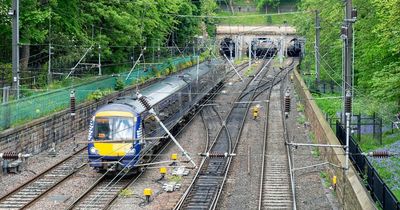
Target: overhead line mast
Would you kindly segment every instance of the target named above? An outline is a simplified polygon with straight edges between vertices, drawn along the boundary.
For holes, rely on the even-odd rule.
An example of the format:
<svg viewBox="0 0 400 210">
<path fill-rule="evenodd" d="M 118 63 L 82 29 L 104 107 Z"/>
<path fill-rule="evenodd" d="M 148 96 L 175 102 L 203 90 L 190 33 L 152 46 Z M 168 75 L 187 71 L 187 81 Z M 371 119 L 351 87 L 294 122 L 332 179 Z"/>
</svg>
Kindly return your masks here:
<svg viewBox="0 0 400 210">
<path fill-rule="evenodd" d="M 352 25 L 356 20 L 357 13 L 355 9 L 353 9 L 352 4 L 352 0 L 345 0 L 345 17 L 344 24 L 341 29 L 341 37 L 344 43 L 344 58 L 343 63 L 344 61 L 343 78 L 343 112 L 344 114 L 342 118 L 342 124 L 345 123 L 346 133 L 346 160 L 345 167 L 348 171 L 349 167 L 349 147 L 350 129 L 350 125 L 352 109 L 352 97 L 353 93 L 352 88 L 353 83 L 352 78 L 353 58 L 352 53 L 353 55 L 353 30 Z"/>
</svg>

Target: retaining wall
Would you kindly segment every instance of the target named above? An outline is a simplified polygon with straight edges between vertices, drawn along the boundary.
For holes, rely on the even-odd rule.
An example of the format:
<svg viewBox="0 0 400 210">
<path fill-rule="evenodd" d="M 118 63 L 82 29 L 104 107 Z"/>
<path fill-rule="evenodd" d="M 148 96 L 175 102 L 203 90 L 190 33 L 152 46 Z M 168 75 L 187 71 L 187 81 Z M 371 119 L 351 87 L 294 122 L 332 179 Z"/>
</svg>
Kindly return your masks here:
<svg viewBox="0 0 400 210">
<path fill-rule="evenodd" d="M 339 201 L 343 204 L 344 209 L 359 210 L 371 210 L 376 208 L 372 199 L 353 166 L 351 165 L 350 169 L 346 172 L 341 168 L 332 166 L 329 170 L 330 177 L 337 176 L 337 190 L 336 190 Z M 307 87 L 298 72 L 294 71 L 295 78 L 294 83 L 295 88 L 300 98 L 299 101 L 302 102 L 305 108 L 305 114 L 309 120 L 312 131 L 315 133 L 315 139 L 321 144 L 341 145 L 340 144 L 335 134 L 325 119 L 323 114 L 315 102 L 312 97 Z M 345 154 L 343 148 L 320 148 L 322 158 L 329 162 L 339 166 L 345 166 Z"/>
<path fill-rule="evenodd" d="M 8 129 L 0 133 L 0 152 L 8 152 L 13 151 L 18 152 L 31 153 L 35 154 L 50 148 L 53 142 L 58 143 L 73 137 L 77 134 L 87 129 L 89 124 L 89 120 L 94 112 L 98 107 L 111 101 L 121 96 L 125 96 L 131 94 L 135 91 L 135 87 L 130 87 L 119 92 L 113 93 L 105 97 L 98 101 L 91 101 L 80 104 L 76 107 L 76 113 L 74 121 L 70 114 L 70 110 L 68 109 L 38 119 L 17 127 Z M 148 80 L 144 85 L 138 85 L 142 88 L 155 82 L 158 79 Z"/>
</svg>

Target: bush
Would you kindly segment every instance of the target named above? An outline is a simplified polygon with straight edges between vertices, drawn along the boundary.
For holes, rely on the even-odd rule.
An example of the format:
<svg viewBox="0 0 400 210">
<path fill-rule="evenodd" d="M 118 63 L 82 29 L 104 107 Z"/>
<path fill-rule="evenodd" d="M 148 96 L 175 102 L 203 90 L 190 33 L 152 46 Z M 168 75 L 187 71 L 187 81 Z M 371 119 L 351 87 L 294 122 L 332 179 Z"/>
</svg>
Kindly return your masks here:
<svg viewBox="0 0 400 210">
<path fill-rule="evenodd" d="M 117 91 L 123 90 L 125 86 L 125 84 L 121 78 L 118 78 L 116 82 L 114 90 L 115 89 Z"/>
<path fill-rule="evenodd" d="M 111 89 L 106 89 L 104 90 L 97 90 L 88 95 L 87 98 L 89 100 L 93 100 L 97 101 L 101 99 L 103 97 L 113 92 L 112 91 Z"/>
</svg>

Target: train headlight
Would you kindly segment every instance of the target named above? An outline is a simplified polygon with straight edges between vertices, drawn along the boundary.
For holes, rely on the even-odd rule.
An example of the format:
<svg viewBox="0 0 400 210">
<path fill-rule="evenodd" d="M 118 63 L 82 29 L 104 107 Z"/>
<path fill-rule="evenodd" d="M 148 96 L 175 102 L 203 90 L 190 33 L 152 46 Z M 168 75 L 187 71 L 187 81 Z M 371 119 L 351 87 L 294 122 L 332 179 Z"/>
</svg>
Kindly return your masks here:
<svg viewBox="0 0 400 210">
<path fill-rule="evenodd" d="M 127 155 L 134 155 L 136 152 L 137 151 L 133 148 L 132 148 L 127 151 Z"/>
<path fill-rule="evenodd" d="M 90 154 L 96 154 L 97 156 L 98 153 L 98 151 L 95 147 L 91 147 L 89 150 Z"/>
</svg>

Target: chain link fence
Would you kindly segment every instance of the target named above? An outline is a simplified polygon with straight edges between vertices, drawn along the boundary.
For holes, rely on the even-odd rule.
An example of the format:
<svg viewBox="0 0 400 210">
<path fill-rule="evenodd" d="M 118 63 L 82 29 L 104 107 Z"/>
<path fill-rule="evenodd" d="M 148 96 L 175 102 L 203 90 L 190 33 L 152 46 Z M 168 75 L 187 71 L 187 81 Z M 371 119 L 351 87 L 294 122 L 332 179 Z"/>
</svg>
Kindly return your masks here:
<svg viewBox="0 0 400 210">
<path fill-rule="evenodd" d="M 0 130 L 2 130 L 25 123 L 31 120 L 36 119 L 54 112 L 59 111 L 68 107 L 70 102 L 69 99 L 70 90 L 74 88 L 76 96 L 76 102 L 81 103 L 88 99 L 88 96 L 97 90 L 109 90 L 114 91 L 118 80 L 123 81 L 125 85 L 131 85 L 136 84 L 152 77 L 157 77 L 161 75 L 168 74 L 174 71 L 178 68 L 184 68 L 189 66 L 189 61 L 196 60 L 192 57 L 182 57 L 168 60 L 167 62 L 135 68 L 126 80 L 129 72 L 109 76 L 97 77 L 95 81 L 85 83 L 40 94 L 19 99 L 3 103 L 0 107 Z"/>
</svg>

